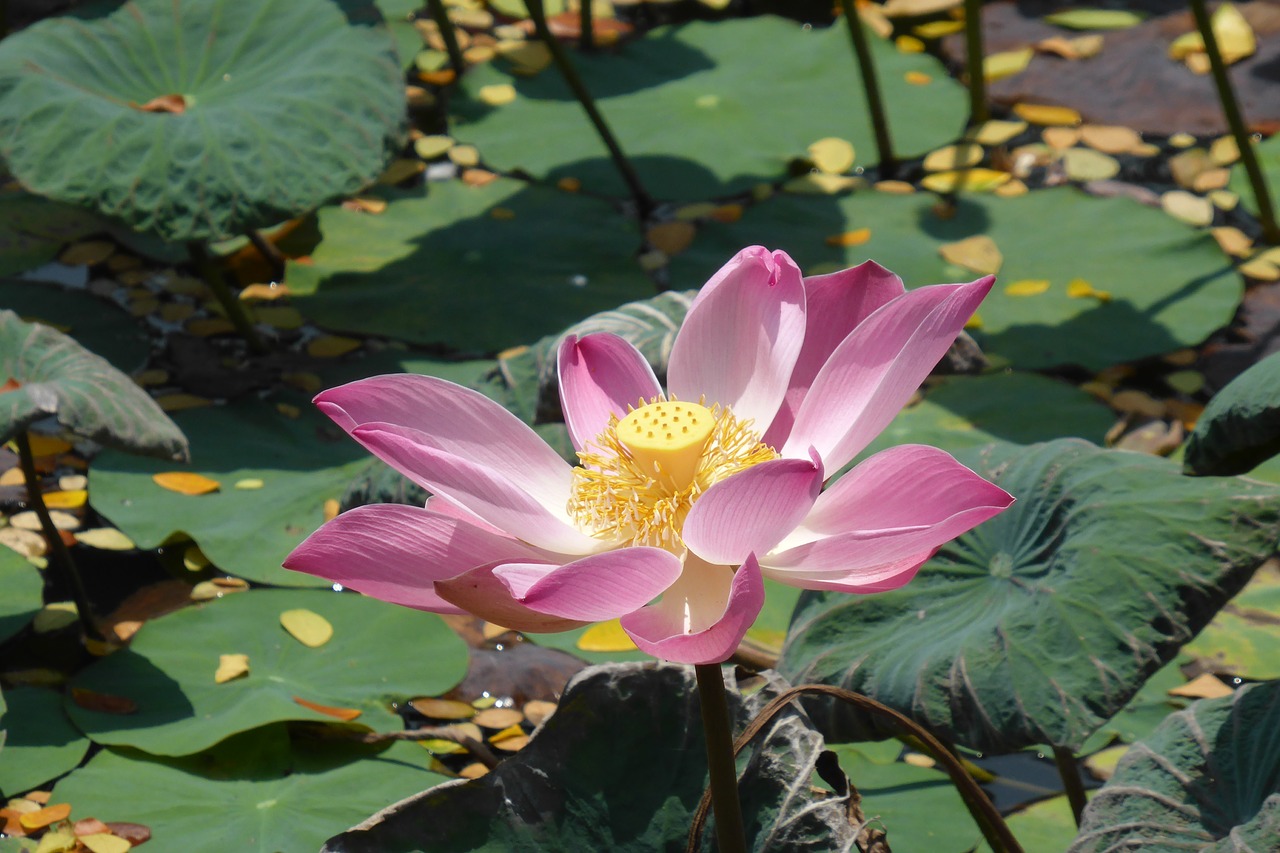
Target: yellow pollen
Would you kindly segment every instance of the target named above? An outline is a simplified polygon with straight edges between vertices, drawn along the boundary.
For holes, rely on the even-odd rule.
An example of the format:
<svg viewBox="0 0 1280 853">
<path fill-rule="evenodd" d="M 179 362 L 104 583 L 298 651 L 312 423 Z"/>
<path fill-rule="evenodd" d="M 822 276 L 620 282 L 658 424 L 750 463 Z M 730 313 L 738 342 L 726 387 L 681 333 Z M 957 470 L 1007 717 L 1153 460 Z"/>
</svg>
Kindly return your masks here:
<svg viewBox="0 0 1280 853">
<path fill-rule="evenodd" d="M 776 451 L 762 443 L 750 420 L 739 420 L 726 408 L 653 398 L 620 420 L 614 417 L 588 450 L 578 453 L 583 465 L 574 469 L 574 483 L 567 511 L 583 531 L 602 539 L 662 547 L 678 555 L 683 553 L 682 529 L 685 518 L 699 496 L 714 483 L 755 464 L 777 458 Z M 674 428 L 678 416 L 680 429 Z"/>
<path fill-rule="evenodd" d="M 661 481 L 669 479 L 676 490 L 684 489 L 692 482 L 704 447 L 714 427 L 714 419 L 710 410 L 698 404 L 663 401 L 645 405 L 629 413 L 618 424 L 618 438 L 643 469 L 653 470 Z M 673 432 L 673 425 L 681 412 L 689 414 L 694 431 Z M 651 427 L 641 436 L 641 423 Z"/>
</svg>

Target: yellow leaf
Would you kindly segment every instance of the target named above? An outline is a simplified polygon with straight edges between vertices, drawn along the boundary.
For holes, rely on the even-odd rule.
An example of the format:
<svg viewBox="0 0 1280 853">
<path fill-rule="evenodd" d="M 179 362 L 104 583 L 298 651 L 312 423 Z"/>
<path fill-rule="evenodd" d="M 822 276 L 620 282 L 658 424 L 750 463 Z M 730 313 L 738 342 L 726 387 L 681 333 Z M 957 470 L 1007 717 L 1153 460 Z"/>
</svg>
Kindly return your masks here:
<svg viewBox="0 0 1280 853">
<path fill-rule="evenodd" d="M 510 84 L 492 84 L 480 87 L 478 94 L 480 100 L 490 106 L 501 106 L 513 102 L 517 96 L 516 89 Z"/>
<path fill-rule="evenodd" d="M 60 438 L 33 433 L 29 433 L 29 443 L 32 454 L 36 457 L 53 456 L 62 454 L 72 449 L 72 444 Z"/>
<path fill-rule="evenodd" d="M 208 406 L 212 404 L 210 399 L 182 392 L 155 397 L 155 401 L 164 412 L 172 412 Z M 210 322 L 227 322 L 228 329 L 232 328 L 228 322 L 218 318 Z"/>
<path fill-rule="evenodd" d="M 946 10 L 960 5 L 961 0 L 888 0 L 883 4 L 882 11 L 887 17 L 913 17 L 927 15 Z"/>
<path fill-rule="evenodd" d="M 76 838 L 70 829 L 60 829 L 46 832 L 41 838 L 39 844 L 35 849 L 36 853 L 68 853 L 76 847 Z"/>
<path fill-rule="evenodd" d="M 981 146 L 973 143 L 963 143 L 952 145 L 948 145 L 933 151 L 926 155 L 923 161 L 923 167 L 926 171 L 934 172 L 969 168 L 976 165 L 982 160 L 984 153 Z"/>
<path fill-rule="evenodd" d="M 222 654 L 219 658 L 219 663 L 214 677 L 215 683 L 220 684 L 245 676 L 249 673 L 249 657 L 245 654 Z"/>
<path fill-rule="evenodd" d="M 327 706 L 312 702 L 294 695 L 293 701 L 301 706 L 322 714 L 347 722 L 351 721 L 361 716 L 363 712 L 357 709 Z"/>
<path fill-rule="evenodd" d="M 669 256 L 681 253 L 690 246 L 696 234 L 696 227 L 692 222 L 676 220 L 656 224 L 648 229 L 646 236 L 649 243 L 655 248 L 665 253 Z"/>
<path fill-rule="evenodd" d="M 1175 190 L 1164 193 L 1161 197 L 1161 205 L 1165 212 L 1177 219 L 1192 225 L 1201 226 L 1209 225 L 1213 219 L 1213 204 L 1209 199 L 1181 190 Z"/>
<path fill-rule="evenodd" d="M 1023 121 L 988 120 L 972 131 L 970 138 L 981 145 L 993 146 L 1002 145 L 1027 129 L 1027 123 Z"/>
<path fill-rule="evenodd" d="M 249 285 L 241 290 L 238 297 L 241 301 L 270 301 L 291 295 L 287 285 L 274 283 L 269 284 L 259 283 Z M 140 373 L 138 378 L 139 384 L 144 384 L 141 379 Z"/>
<path fill-rule="evenodd" d="M 932 191 L 942 193 L 956 192 L 961 190 L 975 192 L 990 192 L 1008 182 L 1012 177 L 1011 173 L 984 168 L 973 168 L 970 169 L 942 171 L 927 175 L 920 181 L 923 187 Z"/>
<path fill-rule="evenodd" d="M 19 819 L 23 828 L 29 831 L 40 829 L 66 819 L 72 810 L 70 804 L 62 803 L 22 814 Z"/>
<path fill-rule="evenodd" d="M 986 235 L 976 235 L 957 242 L 941 245 L 938 250 L 940 255 L 948 262 L 980 274 L 991 275 L 997 274 L 1003 263 L 1003 256 L 993 239 Z"/>
<path fill-rule="evenodd" d="M 1218 698 L 1234 694 L 1233 689 L 1225 684 L 1221 680 L 1209 673 L 1204 673 L 1191 681 L 1179 687 L 1174 688 L 1167 691 L 1168 695 L 1197 699 Z"/>
<path fill-rule="evenodd" d="M 939 20 L 921 24 L 913 28 L 913 33 L 921 39 L 937 39 L 964 30 L 964 22 L 954 20 Z"/>
<path fill-rule="evenodd" d="M 325 521 L 329 521 L 338 516 L 341 508 L 339 501 L 335 499 L 326 499 L 322 506 L 322 513 Z"/>
<path fill-rule="evenodd" d="M 314 339 L 307 344 L 307 355 L 318 358 L 329 358 L 342 356 L 359 348 L 361 344 L 359 340 L 344 336 L 326 335 Z"/>
<path fill-rule="evenodd" d="M 133 845 L 126 839 L 108 832 L 103 832 L 79 836 L 78 841 L 92 853 L 127 853 L 131 850 Z"/>
<path fill-rule="evenodd" d="M 901 53 L 911 54 L 924 52 L 926 48 L 924 42 L 914 36 L 904 34 L 899 36 L 895 40 L 895 45 Z"/>
<path fill-rule="evenodd" d="M 829 236 L 825 238 L 826 245 L 836 247 L 851 247 L 864 244 L 870 240 L 871 236 L 871 228 L 861 228 L 855 230 Z"/>
<path fill-rule="evenodd" d="M 1142 136 L 1135 130 L 1122 126 L 1100 125 L 1087 125 L 1080 127 L 1080 136 L 1084 143 L 1094 149 L 1109 154 L 1120 154 L 1133 152 L 1143 145 Z"/>
<path fill-rule="evenodd" d="M 879 192 L 894 195 L 901 195 L 912 194 L 916 191 L 914 185 L 908 182 L 893 180 L 884 180 L 876 183 L 873 188 Z"/>
<path fill-rule="evenodd" d="M 473 167 L 478 165 L 480 160 L 478 149 L 472 145 L 455 145 L 448 150 L 448 158 L 457 165 L 463 167 Z"/>
<path fill-rule="evenodd" d="M 71 266 L 84 265 L 91 266 L 101 263 L 109 258 L 115 251 L 116 247 L 113 242 L 105 240 L 96 240 L 77 243 L 72 244 L 65 249 L 58 258 L 59 262 Z"/>
<path fill-rule="evenodd" d="M 1081 278 L 1072 279 L 1068 284 L 1066 291 L 1069 298 L 1095 298 L 1103 302 L 1110 301 L 1111 296 L 1110 292 L 1097 290 L 1087 281 Z"/>
<path fill-rule="evenodd" d="M 908 84 L 920 86 L 927 85 L 932 82 L 933 78 L 929 74 L 918 71 L 909 71 L 904 74 L 904 79 Z"/>
<path fill-rule="evenodd" d="M 196 473 L 178 471 L 157 473 L 152 476 L 153 481 L 162 488 L 182 494 L 192 496 L 202 495 L 218 491 L 221 484 L 217 481 Z"/>
<path fill-rule="evenodd" d="M 309 647 L 316 648 L 325 645 L 333 636 L 333 627 L 324 617 L 312 611 L 305 609 L 293 609 L 282 612 L 280 616 L 280 622 L 287 632 L 300 642 Z"/>
<path fill-rule="evenodd" d="M 455 143 L 452 137 L 445 135 L 428 135 L 417 139 L 414 143 L 415 153 L 424 160 L 432 160 L 444 155 Z"/>
<path fill-rule="evenodd" d="M 599 623 L 588 628 L 579 638 L 576 645 L 580 650 L 599 652 L 618 652 L 636 650 L 635 644 L 622 628 L 618 619 Z"/>
<path fill-rule="evenodd" d="M 46 507 L 50 509 L 74 509 L 84 506 L 87 500 L 87 490 L 72 490 L 70 491 L 56 491 L 45 493 L 43 497 Z"/>
<path fill-rule="evenodd" d="M 1248 22 L 1232 3 L 1223 3 L 1211 15 L 1211 29 L 1225 63 L 1229 65 L 1253 54 L 1256 50 L 1256 37 Z M 1205 52 L 1204 39 L 1197 30 L 1174 39 L 1169 50 L 1169 56 L 1176 60 L 1186 60 L 1190 66 L 1192 58 Z"/>
<path fill-rule="evenodd" d="M 853 165 L 855 161 L 855 149 L 851 143 L 841 138 L 827 137 L 810 144 L 807 149 L 809 158 L 820 171 L 829 174 L 842 174 L 848 171 Z"/>
<path fill-rule="evenodd" d="M 74 536 L 79 543 L 99 550 L 125 551 L 134 550 L 137 546 L 130 538 L 117 529 L 104 527 L 75 532 Z"/>
<path fill-rule="evenodd" d="M 490 736 L 489 741 L 496 744 L 512 738 L 526 736 L 523 728 L 518 724 L 513 724 Z"/>
<path fill-rule="evenodd" d="M 976 330 L 983 328 L 983 321 L 978 312 L 975 312 L 965 324 L 964 328 Z"/>
<path fill-rule="evenodd" d="M 1021 49 L 996 53 L 983 57 L 983 75 L 987 82 L 993 82 L 1010 77 L 1022 72 L 1029 64 L 1035 53 L 1034 47 L 1026 47 Z"/>
<path fill-rule="evenodd" d="M 1081 123 L 1082 119 L 1079 113 L 1073 109 L 1066 107 L 1025 103 L 1018 103 L 1013 106 L 1014 113 L 1024 120 L 1030 123 L 1044 126 L 1059 125 L 1073 126 Z"/>
<path fill-rule="evenodd" d="M 1007 295 L 1020 297 L 1038 295 L 1044 293 L 1050 289 L 1050 283 L 1048 280 L 1018 280 L 1006 286 L 1004 291 Z"/>
<path fill-rule="evenodd" d="M 210 566 L 211 562 L 198 546 L 194 545 L 190 545 L 184 550 L 182 560 L 185 569 L 192 572 L 197 572 L 202 571 Z"/>
</svg>

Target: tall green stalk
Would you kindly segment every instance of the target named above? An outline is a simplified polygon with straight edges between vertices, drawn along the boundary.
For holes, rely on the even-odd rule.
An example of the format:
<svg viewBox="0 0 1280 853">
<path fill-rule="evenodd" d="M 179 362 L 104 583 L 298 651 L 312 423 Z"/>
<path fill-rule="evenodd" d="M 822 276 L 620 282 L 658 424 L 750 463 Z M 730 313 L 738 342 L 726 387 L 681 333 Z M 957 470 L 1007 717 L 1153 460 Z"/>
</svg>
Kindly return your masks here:
<svg viewBox="0 0 1280 853">
<path fill-rule="evenodd" d="M 593 11 L 593 0 L 579 0 L 580 20 L 580 38 L 579 45 L 581 50 L 588 51 L 594 50 Z"/>
<path fill-rule="evenodd" d="M 457 76 L 461 76 L 465 69 L 465 62 L 456 35 L 453 25 L 441 0 L 426 0 L 429 13 L 435 22 L 449 57 L 451 66 Z"/>
<path fill-rule="evenodd" d="M 655 206 L 632 164 L 625 155 L 595 103 L 590 93 L 559 42 L 549 30 L 542 0 L 527 0 L 526 4 L 539 39 L 547 46 L 557 67 L 587 115 L 608 150 L 615 165 L 629 189 L 637 209 L 638 217 L 643 221 L 649 217 Z"/>
<path fill-rule="evenodd" d="M 966 59 L 970 105 L 970 114 L 969 125 L 974 126 L 985 122 L 989 117 L 986 97 L 981 12 L 982 0 L 964 0 L 965 29 L 966 37 Z"/>
<path fill-rule="evenodd" d="M 14 439 L 18 451 L 20 468 L 23 474 L 28 501 L 36 515 L 49 546 L 52 559 L 49 564 L 53 572 L 62 578 L 66 586 L 70 588 L 82 629 L 87 638 L 99 641 L 103 639 L 94 621 L 89 598 L 82 577 L 74 560 L 53 521 L 43 498 L 28 434 L 23 430 L 17 434 Z"/>
<path fill-rule="evenodd" d="M 1212 29 L 1211 21 L 1204 0 L 1189 0 L 1197 28 L 1202 35 L 1210 67 L 1224 115 L 1238 147 L 1241 160 L 1252 188 L 1265 241 L 1270 244 L 1280 244 L 1280 233 L 1268 188 L 1227 72 L 1226 66 Z"/>
<path fill-rule="evenodd" d="M 267 347 L 250 320 L 243 304 L 231 290 L 226 281 L 223 271 L 209 254 L 204 244 L 199 241 L 192 241 L 188 246 L 188 251 L 198 272 L 223 307 L 236 330 L 247 343 L 252 351 L 257 354 L 266 354 Z"/>
<path fill-rule="evenodd" d="M 742 819 L 732 730 L 729 715 L 723 670 L 719 663 L 695 666 L 706 742 L 710 781 L 711 798 L 716 821 L 716 834 L 719 853 L 746 853 L 746 842 Z"/>
<path fill-rule="evenodd" d="M 896 172 L 897 162 L 892 146 L 889 127 L 876 72 L 861 19 L 856 10 L 853 0 L 841 0 L 841 5 L 854 50 L 866 99 L 879 159 L 879 171 L 882 178 L 891 176 Z"/>
<path fill-rule="evenodd" d="M 1087 799 L 1080 773 L 1078 761 L 1070 750 L 1060 748 L 1055 746 L 1053 752 L 1055 763 L 1064 785 L 1064 789 L 1074 817 L 1077 827 L 1079 827 L 1084 809 L 1087 804 Z"/>
</svg>

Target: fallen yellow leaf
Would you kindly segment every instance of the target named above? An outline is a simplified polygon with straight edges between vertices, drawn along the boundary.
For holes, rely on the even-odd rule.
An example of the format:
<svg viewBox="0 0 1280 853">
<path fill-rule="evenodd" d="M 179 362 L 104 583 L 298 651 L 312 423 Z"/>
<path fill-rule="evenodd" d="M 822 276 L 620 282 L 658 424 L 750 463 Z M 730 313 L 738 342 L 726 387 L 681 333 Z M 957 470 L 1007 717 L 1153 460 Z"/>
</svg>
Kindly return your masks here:
<svg viewBox="0 0 1280 853">
<path fill-rule="evenodd" d="M 1209 673 L 1204 673 L 1191 681 L 1181 686 L 1168 690 L 1167 695 L 1197 699 L 1218 698 L 1231 695 L 1235 692 L 1219 679 Z"/>
<path fill-rule="evenodd" d="M 997 274 L 1003 264 L 1003 256 L 993 239 L 986 235 L 976 235 L 960 241 L 939 246 L 939 254 L 948 262 L 980 274 L 991 275 Z"/>
<path fill-rule="evenodd" d="M 1211 28 L 1224 62 L 1229 65 L 1253 54 L 1256 50 L 1256 37 L 1249 23 L 1232 3 L 1222 3 L 1211 15 Z M 1197 30 L 1177 38 L 1170 46 L 1169 55 L 1172 59 L 1185 61 L 1194 72 L 1203 74 L 1209 72 L 1203 37 Z"/>
<path fill-rule="evenodd" d="M 1028 123 L 1045 126 L 1054 125 L 1076 125 L 1081 123 L 1082 117 L 1076 110 L 1066 107 L 1026 103 L 1019 103 L 1014 105 L 1013 112 Z"/>
<path fill-rule="evenodd" d="M 827 137 L 810 144 L 807 149 L 809 158 L 821 172 L 836 175 L 845 173 L 852 167 L 855 161 L 855 150 L 853 145 L 845 139 L 833 137 Z"/>
<path fill-rule="evenodd" d="M 249 657 L 245 654 L 222 654 L 219 659 L 219 663 L 214 677 L 215 683 L 220 684 L 245 676 L 249 673 Z"/>
<path fill-rule="evenodd" d="M 851 247 L 864 244 L 870 240 L 871 236 L 871 228 L 861 228 L 855 230 L 829 236 L 825 238 L 826 245 L 836 247 Z"/>
<path fill-rule="evenodd" d="M 334 632 L 331 623 L 321 615 L 306 609 L 293 609 L 282 612 L 280 616 L 280 623 L 288 633 L 300 642 L 312 649 L 325 645 L 332 637 Z"/>
<path fill-rule="evenodd" d="M 92 853 L 128 853 L 134 846 L 126 839 L 108 832 L 83 835 L 78 837 L 79 842 Z"/>
<path fill-rule="evenodd" d="M 193 472 L 184 472 L 178 471 L 157 473 L 152 476 L 153 481 L 162 488 L 189 496 L 198 496 L 218 491 L 220 487 L 220 482 Z"/>
<path fill-rule="evenodd" d="M 517 96 L 516 88 L 509 84 L 492 84 L 480 87 L 478 94 L 480 100 L 490 106 L 501 106 L 513 102 Z"/>
<path fill-rule="evenodd" d="M 1004 291 L 1007 295 L 1020 297 L 1038 295 L 1044 293 L 1050 289 L 1050 283 L 1048 280 L 1021 280 L 1010 283 L 1006 286 Z"/>
<path fill-rule="evenodd" d="M 576 645 L 580 650 L 598 652 L 616 652 L 636 650 L 635 644 L 622 628 L 618 619 L 598 623 L 588 628 L 579 638 Z"/>
<path fill-rule="evenodd" d="M 1077 278 L 1072 280 L 1068 283 L 1066 291 L 1069 298 L 1095 298 L 1102 302 L 1107 302 L 1112 298 L 1109 292 L 1095 289 L 1087 280 Z"/>
<path fill-rule="evenodd" d="M 359 348 L 361 344 L 359 340 L 348 337 L 332 335 L 326 335 L 314 339 L 307 344 L 307 355 L 318 358 L 329 358 L 342 356 Z"/>
<path fill-rule="evenodd" d="M 47 508 L 52 509 L 74 509 L 84 506 L 87 500 L 87 490 L 72 490 L 70 491 L 56 491 L 45 493 L 42 497 Z"/>
<path fill-rule="evenodd" d="M 363 712 L 358 709 L 345 708 L 321 705 L 294 695 L 293 701 L 301 706 L 321 714 L 347 722 L 357 719 Z"/>
<path fill-rule="evenodd" d="M 1036 50 L 1030 47 L 996 53 L 983 57 L 983 75 L 987 82 L 993 82 L 1013 76 L 1025 70 L 1034 56 Z"/>
<path fill-rule="evenodd" d="M 961 190 L 975 192 L 991 192 L 1009 181 L 1012 177 L 1011 173 L 984 168 L 943 171 L 927 175 L 921 181 L 922 186 L 932 191 L 942 193 L 956 192 Z"/>
</svg>

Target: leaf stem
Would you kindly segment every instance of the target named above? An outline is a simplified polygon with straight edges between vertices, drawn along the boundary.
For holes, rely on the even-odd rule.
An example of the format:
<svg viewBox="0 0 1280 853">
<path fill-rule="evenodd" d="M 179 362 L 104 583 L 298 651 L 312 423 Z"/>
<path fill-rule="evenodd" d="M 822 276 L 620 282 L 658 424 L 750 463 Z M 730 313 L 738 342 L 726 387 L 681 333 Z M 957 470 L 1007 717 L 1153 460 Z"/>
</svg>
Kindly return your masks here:
<svg viewBox="0 0 1280 853">
<path fill-rule="evenodd" d="M 271 266 L 273 279 L 277 282 L 283 282 L 286 268 L 286 260 L 283 253 L 257 229 L 250 229 L 245 233 L 251 243 L 267 263 Z"/>
<path fill-rule="evenodd" d="M 1053 753 L 1056 766 L 1063 783 L 1066 794 L 1072 810 L 1076 825 L 1079 827 L 1083 811 L 1088 802 L 1083 783 L 1081 779 L 1079 765 L 1072 751 L 1054 745 Z"/>
<path fill-rule="evenodd" d="M 827 695 L 849 703 L 862 710 L 887 718 L 919 740 L 947 773 L 966 805 L 988 844 L 997 853 L 1024 853 L 1023 849 L 994 805 L 951 750 L 926 729 L 897 711 L 870 698 L 845 689 L 827 685 L 809 684 L 790 688 L 769 702 L 743 731 L 733 746 L 735 755 L 743 749 L 779 714 L 794 700 L 805 694 Z M 710 807 L 711 791 L 706 791 L 695 812 L 685 853 L 698 850 L 697 842 Z"/>
<path fill-rule="evenodd" d="M 579 46 L 582 51 L 589 52 L 594 49 L 593 14 L 593 0 L 579 0 L 580 18 L 580 35 Z"/>
<path fill-rule="evenodd" d="M 736 751 L 733 743 L 722 667 L 718 664 L 695 665 L 706 742 L 710 781 L 710 792 L 716 819 L 716 836 L 720 853 L 746 853 L 746 843 L 742 820 L 735 759 Z"/>
<path fill-rule="evenodd" d="M 442 0 L 426 0 L 429 13 L 436 24 L 447 51 L 451 65 L 456 77 L 460 77 L 465 70 L 465 61 L 460 48 L 452 22 L 448 16 Z"/>
<path fill-rule="evenodd" d="M 63 578 L 71 591 L 82 629 L 87 638 L 99 641 L 104 640 L 94 621 L 89 598 L 77 566 L 53 521 L 42 496 L 39 477 L 35 468 L 34 457 L 27 432 L 22 430 L 14 438 L 24 479 L 28 502 L 35 512 L 54 558 L 50 563 Z"/>
<path fill-rule="evenodd" d="M 970 127 L 983 123 L 989 118 L 986 99 L 981 10 L 982 0 L 964 0 L 964 8 L 966 43 L 966 60 L 970 101 Z"/>
<path fill-rule="evenodd" d="M 223 272 L 209 254 L 204 244 L 199 241 L 188 242 L 188 250 L 197 271 L 226 311 L 230 321 L 255 354 L 263 354 L 267 352 L 267 348 L 249 318 L 243 305 L 228 286 Z"/>
<path fill-rule="evenodd" d="M 854 0 L 841 0 L 841 5 L 855 53 L 879 156 L 879 172 L 881 177 L 889 177 L 896 172 L 897 162 L 893 152 L 888 123 L 874 65 L 861 19 L 856 10 Z"/>
<path fill-rule="evenodd" d="M 1280 244 L 1280 226 L 1277 222 L 1269 191 L 1255 151 L 1227 72 L 1226 65 L 1212 29 L 1212 25 L 1204 0 L 1190 0 L 1191 9 L 1198 29 L 1203 38 L 1205 49 L 1223 112 L 1238 148 L 1240 157 L 1253 191 L 1264 238 L 1268 244 Z"/>
<path fill-rule="evenodd" d="M 537 35 L 548 48 L 559 71 L 583 108 L 602 141 L 609 151 L 615 165 L 629 189 L 637 209 L 638 218 L 643 221 L 648 219 L 654 208 L 654 202 L 599 111 L 583 81 L 560 43 L 549 30 L 542 0 L 527 0 L 526 5 L 534 24 Z"/>
</svg>

